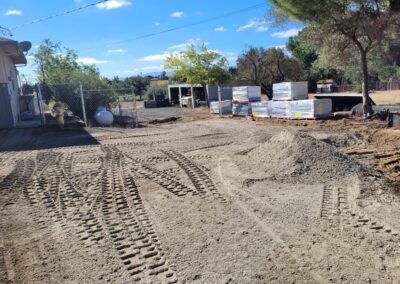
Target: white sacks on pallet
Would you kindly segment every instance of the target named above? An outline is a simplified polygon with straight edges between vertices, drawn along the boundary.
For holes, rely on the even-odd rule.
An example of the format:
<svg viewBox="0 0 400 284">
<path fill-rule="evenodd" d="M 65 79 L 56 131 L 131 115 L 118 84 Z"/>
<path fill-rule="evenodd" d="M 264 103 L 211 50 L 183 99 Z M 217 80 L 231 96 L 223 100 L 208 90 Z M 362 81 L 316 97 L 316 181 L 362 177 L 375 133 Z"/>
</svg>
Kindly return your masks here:
<svg viewBox="0 0 400 284">
<path fill-rule="evenodd" d="M 270 117 L 269 104 L 271 102 L 267 101 L 262 101 L 264 102 L 255 102 L 251 103 L 252 116 L 255 117 Z"/>
<path fill-rule="evenodd" d="M 315 100 L 308 100 L 290 101 L 290 119 L 310 119 L 327 118 L 332 115 L 332 103 L 331 99 L 319 99 Z"/>
<path fill-rule="evenodd" d="M 285 82 L 283 83 L 273 84 L 273 100 L 276 101 L 284 101 L 299 100 L 308 99 L 308 82 Z"/>
<path fill-rule="evenodd" d="M 251 107 L 249 104 L 235 103 L 234 103 L 232 107 L 232 112 L 233 116 L 247 116 L 251 114 Z"/>
<path fill-rule="evenodd" d="M 261 101 L 261 88 L 258 86 L 245 86 L 241 87 L 234 87 L 232 88 L 233 100 L 235 102 L 243 103 L 256 102 Z"/>
<path fill-rule="evenodd" d="M 222 114 L 230 114 L 232 111 L 232 102 L 229 100 L 224 100 L 226 101 L 221 101 L 221 110 Z M 212 101 L 214 102 L 210 102 L 210 112 L 214 114 L 219 114 L 219 102 L 217 101 Z"/>
</svg>

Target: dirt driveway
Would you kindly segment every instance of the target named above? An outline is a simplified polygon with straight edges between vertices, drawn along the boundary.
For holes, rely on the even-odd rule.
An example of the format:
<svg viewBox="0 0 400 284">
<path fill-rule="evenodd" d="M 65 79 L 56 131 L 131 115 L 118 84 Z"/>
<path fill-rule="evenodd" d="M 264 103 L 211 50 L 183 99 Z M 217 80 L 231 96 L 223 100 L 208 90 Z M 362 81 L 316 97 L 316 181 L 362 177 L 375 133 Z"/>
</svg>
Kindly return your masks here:
<svg viewBox="0 0 400 284">
<path fill-rule="evenodd" d="M 88 129 L 81 137 L 78 132 L 65 148 L 61 146 L 68 136 L 45 134 L 54 141 L 43 149 L 28 147 L 29 143 L 21 144 L 19 151 L 11 151 L 10 146 L 0 153 L 0 283 L 300 283 L 400 283 L 399 228 L 400 207 L 397 195 L 398 185 L 393 178 L 360 159 L 344 154 L 345 149 L 364 146 L 363 138 L 349 131 L 262 124 L 250 121 L 223 119 L 210 119 L 203 121 L 181 122 L 127 130 Z M 36 132 L 33 145 L 40 145 L 40 140 Z M 26 137 L 20 132 L 11 132 L 19 137 Z M 72 147 L 72 142 L 81 144 Z"/>
</svg>

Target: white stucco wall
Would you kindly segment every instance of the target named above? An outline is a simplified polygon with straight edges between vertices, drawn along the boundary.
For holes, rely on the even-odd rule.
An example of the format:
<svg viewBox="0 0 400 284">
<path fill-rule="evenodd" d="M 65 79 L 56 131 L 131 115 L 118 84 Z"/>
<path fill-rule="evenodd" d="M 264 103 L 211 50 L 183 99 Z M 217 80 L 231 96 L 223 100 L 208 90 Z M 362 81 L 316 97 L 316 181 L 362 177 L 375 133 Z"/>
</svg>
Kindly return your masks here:
<svg viewBox="0 0 400 284">
<path fill-rule="evenodd" d="M 19 88 L 18 83 L 17 70 L 14 64 L 10 58 L 6 55 L 5 55 L 4 51 L 0 49 L 0 83 L 6 83 L 8 87 L 9 94 L 12 112 L 13 113 L 14 127 L 18 121 L 19 109 Z"/>
</svg>

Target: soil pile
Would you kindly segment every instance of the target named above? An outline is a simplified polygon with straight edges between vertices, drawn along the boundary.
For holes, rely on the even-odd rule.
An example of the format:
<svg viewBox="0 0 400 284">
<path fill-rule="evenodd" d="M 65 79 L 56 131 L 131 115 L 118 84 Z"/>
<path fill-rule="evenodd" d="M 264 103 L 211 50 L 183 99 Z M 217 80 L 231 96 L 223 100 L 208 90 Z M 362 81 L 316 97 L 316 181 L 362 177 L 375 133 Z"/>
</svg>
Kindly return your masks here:
<svg viewBox="0 0 400 284">
<path fill-rule="evenodd" d="M 330 182 L 341 181 L 357 174 L 368 174 L 368 167 L 341 153 L 333 146 L 304 133 L 298 132 L 283 131 L 275 135 L 268 141 L 255 148 L 244 155 L 237 155 L 236 160 L 240 167 L 253 174 L 261 174 L 264 178 L 266 173 L 269 177 L 291 181 L 311 183 L 318 182 Z"/>
</svg>

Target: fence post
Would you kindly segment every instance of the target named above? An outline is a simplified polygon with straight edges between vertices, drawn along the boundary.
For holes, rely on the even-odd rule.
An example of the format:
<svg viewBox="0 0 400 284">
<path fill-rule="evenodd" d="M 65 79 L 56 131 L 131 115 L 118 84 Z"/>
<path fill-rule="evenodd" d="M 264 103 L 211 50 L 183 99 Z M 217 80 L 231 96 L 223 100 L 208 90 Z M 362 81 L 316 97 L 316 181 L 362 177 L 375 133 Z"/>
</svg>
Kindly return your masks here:
<svg viewBox="0 0 400 284">
<path fill-rule="evenodd" d="M 83 91 L 82 83 L 80 81 L 79 85 L 80 87 L 81 103 L 83 113 L 83 117 L 85 124 L 86 128 L 88 126 L 86 113 L 85 104 L 84 96 Z"/>
<path fill-rule="evenodd" d="M 42 100 L 43 100 L 42 96 L 41 85 L 42 84 L 38 83 L 38 96 L 39 110 L 41 114 L 41 121 L 42 127 L 44 127 L 46 123 L 45 110 L 43 110 Z"/>
<path fill-rule="evenodd" d="M 133 100 L 135 115 L 135 128 L 138 128 L 138 113 L 137 109 L 136 96 L 134 90 L 134 88 L 132 88 Z"/>
<path fill-rule="evenodd" d="M 222 116 L 222 112 L 221 97 L 221 88 L 218 84 L 218 94 L 219 110 L 219 115 L 221 119 Z"/>
</svg>

